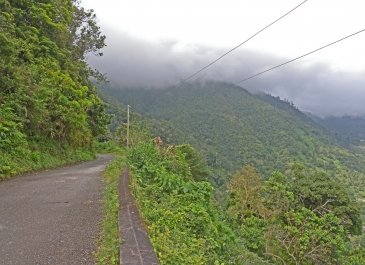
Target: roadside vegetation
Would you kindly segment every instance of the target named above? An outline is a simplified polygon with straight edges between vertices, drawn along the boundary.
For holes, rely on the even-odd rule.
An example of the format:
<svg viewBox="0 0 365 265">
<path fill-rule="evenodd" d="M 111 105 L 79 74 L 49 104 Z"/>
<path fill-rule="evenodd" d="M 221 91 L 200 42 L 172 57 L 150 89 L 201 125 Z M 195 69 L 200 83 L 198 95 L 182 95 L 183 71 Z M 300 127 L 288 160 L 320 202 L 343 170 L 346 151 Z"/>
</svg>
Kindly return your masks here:
<svg viewBox="0 0 365 265">
<path fill-rule="evenodd" d="M 253 167 L 247 166 L 235 174 L 228 183 L 225 204 L 220 206 L 213 196 L 214 187 L 207 180 L 208 169 L 191 145 L 166 145 L 149 140 L 141 142 L 133 147 L 128 154 L 128 162 L 133 175 L 132 189 L 139 204 L 142 215 L 146 222 L 152 243 L 162 264 L 293 264 L 297 265 L 332 264 L 361 265 L 365 261 L 360 210 L 354 198 L 340 185 L 323 172 L 311 170 L 297 164 L 284 173 L 274 172 L 265 180 L 258 175 Z"/>
<path fill-rule="evenodd" d="M 93 147 L 74 147 L 68 144 L 63 144 L 62 146 L 55 140 L 44 138 L 38 138 L 38 140 L 24 142 L 24 145 L 18 146 L 6 152 L 0 152 L 1 161 L 0 164 L 0 181 L 22 173 L 38 170 L 46 169 L 63 165 L 70 164 L 82 161 L 90 160 L 95 158 L 95 153 Z"/>
<path fill-rule="evenodd" d="M 97 95 L 95 87 L 89 78 L 100 79 L 101 75 L 96 71 L 90 68 L 86 62 L 86 55 L 91 53 L 96 54 L 104 45 L 105 36 L 102 35 L 96 23 L 96 18 L 94 13 L 81 7 L 78 1 L 68 0 L 62 1 L 0 0 L 0 180 L 25 172 L 93 158 L 94 154 L 93 146 L 95 139 L 106 132 L 106 126 L 109 119 L 104 110 L 104 104 Z"/>
<path fill-rule="evenodd" d="M 217 201 L 214 195 L 215 187 L 209 180 L 212 173 L 202 156 L 189 144 L 172 145 L 164 143 L 160 138 L 149 139 L 147 134 L 142 132 L 139 121 L 132 126 L 132 135 L 141 134 L 128 151 L 128 161 L 132 174 L 132 189 L 147 227 L 149 235 L 161 264 L 235 264 L 239 265 L 252 264 L 290 264 L 299 265 L 334 264 L 357 265 L 364 264 L 365 260 L 364 250 L 365 244 L 360 206 L 353 195 L 332 173 L 306 166 L 299 163 L 293 163 L 282 172 L 276 171 L 267 176 L 261 176 L 253 166 L 245 166 L 230 177 L 226 184 L 223 199 Z"/>
<path fill-rule="evenodd" d="M 126 165 L 126 155 L 125 150 L 120 148 L 114 143 L 110 141 L 106 143 L 99 143 L 98 150 L 103 153 L 110 152 L 115 156 L 113 161 L 108 165 L 104 173 L 105 188 L 103 196 L 103 218 L 101 235 L 98 244 L 98 249 L 96 255 L 96 263 L 99 265 L 119 265 L 119 258 L 120 242 L 118 226 L 119 214 L 119 207 L 118 186 L 119 180 L 122 170 Z"/>
<path fill-rule="evenodd" d="M 159 259 L 162 264 L 269 264 L 261 258 L 247 250 L 244 245 L 239 243 L 239 239 L 229 225 L 224 214 L 215 203 L 212 196 L 214 188 L 207 180 L 208 169 L 196 152 L 190 145 L 168 146 L 162 145 L 156 146 L 154 142 L 150 140 L 141 142 L 134 146 L 128 154 L 128 162 L 132 172 L 132 189 L 138 202 L 143 217 L 148 227 L 148 233 Z"/>
</svg>

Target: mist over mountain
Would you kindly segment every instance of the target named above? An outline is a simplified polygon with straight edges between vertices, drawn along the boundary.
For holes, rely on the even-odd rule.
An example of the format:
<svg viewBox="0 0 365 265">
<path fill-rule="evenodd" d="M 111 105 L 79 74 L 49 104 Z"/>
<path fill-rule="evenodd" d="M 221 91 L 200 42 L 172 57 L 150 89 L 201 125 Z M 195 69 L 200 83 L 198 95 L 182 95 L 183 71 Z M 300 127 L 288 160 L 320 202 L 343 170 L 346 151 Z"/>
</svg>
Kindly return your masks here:
<svg viewBox="0 0 365 265">
<path fill-rule="evenodd" d="M 90 63 L 106 74 L 113 86 L 128 87 L 141 87 L 156 88 L 174 85 L 224 53 L 226 49 L 213 48 L 197 45 L 183 45 L 179 42 L 168 40 L 154 43 L 135 38 L 125 33 L 116 32 L 111 30 L 106 30 L 108 47 L 104 51 L 104 56 L 100 58 L 90 58 Z M 356 116 L 365 114 L 365 95 L 363 91 L 365 84 L 365 77 L 364 73 L 337 72 L 324 64 L 311 64 L 309 56 L 307 60 L 296 62 L 265 74 L 241 84 L 244 88 L 252 93 L 265 92 L 293 102 L 302 110 L 324 117 L 349 115 Z M 212 80 L 236 83 L 246 77 L 286 61 L 291 58 L 280 58 L 275 56 L 241 48 L 223 59 L 199 75 L 196 80 Z"/>
</svg>

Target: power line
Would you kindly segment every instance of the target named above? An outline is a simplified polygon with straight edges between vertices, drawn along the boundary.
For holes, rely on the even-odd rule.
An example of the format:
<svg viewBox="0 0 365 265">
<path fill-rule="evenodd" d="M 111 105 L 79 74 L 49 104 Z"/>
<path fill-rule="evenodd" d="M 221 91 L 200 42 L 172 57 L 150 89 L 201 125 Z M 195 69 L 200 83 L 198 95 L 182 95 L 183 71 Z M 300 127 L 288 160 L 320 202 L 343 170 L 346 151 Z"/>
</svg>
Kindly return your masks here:
<svg viewBox="0 0 365 265">
<path fill-rule="evenodd" d="M 199 70 L 189 76 L 180 82 L 183 83 L 184 83 L 197 75 L 211 66 L 217 62 L 230 53 L 237 49 L 262 32 L 285 17 L 301 6 L 306 2 L 310 0 L 305 0 L 283 15 L 260 30 L 244 41 L 231 49 L 223 54 L 219 57 L 210 63 L 203 67 Z"/>
<path fill-rule="evenodd" d="M 270 68 L 243 79 L 237 83 L 235 84 L 238 85 L 246 81 L 253 78 L 268 72 L 285 65 L 300 59 L 316 52 L 326 48 L 342 41 L 361 33 L 365 31 L 365 28 L 357 32 L 351 34 L 347 36 L 328 44 L 312 51 L 285 62 Z"/>
</svg>

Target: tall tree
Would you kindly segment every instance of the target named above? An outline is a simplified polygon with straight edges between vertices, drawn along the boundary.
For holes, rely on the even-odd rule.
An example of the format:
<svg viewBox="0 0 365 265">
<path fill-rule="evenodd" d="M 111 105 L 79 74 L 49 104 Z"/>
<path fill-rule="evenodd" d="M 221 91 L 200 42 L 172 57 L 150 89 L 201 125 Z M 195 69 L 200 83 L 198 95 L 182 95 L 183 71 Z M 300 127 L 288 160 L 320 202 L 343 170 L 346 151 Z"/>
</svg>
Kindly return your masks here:
<svg viewBox="0 0 365 265">
<path fill-rule="evenodd" d="M 243 221 L 246 218 L 252 216 L 259 216 L 261 217 L 267 214 L 266 208 L 264 207 L 261 195 L 262 181 L 252 166 L 245 166 L 233 176 L 228 185 L 229 200 L 228 201 L 228 212 L 233 218 L 239 222 Z"/>
<path fill-rule="evenodd" d="M 0 0 L 0 158 L 0 178 L 17 173 L 12 169 L 23 166 L 16 166 L 23 161 L 24 167 L 21 171 L 32 168 L 31 155 L 35 146 L 40 146 L 40 142 L 50 142 L 61 151 L 66 146 L 75 148 L 90 147 L 94 139 L 105 132 L 108 118 L 104 111 L 104 104 L 97 95 L 96 90 L 90 78 L 102 78 L 101 74 L 89 67 L 86 61 L 86 55 L 90 53 L 101 55 L 100 49 L 105 46 L 105 39 L 96 23 L 96 18 L 93 11 L 83 9 L 78 1 L 68 0 Z M 13 162 L 16 156 L 20 161 Z M 36 160 L 39 155 L 34 155 Z"/>
<path fill-rule="evenodd" d="M 100 29 L 97 25 L 94 12 L 81 7 L 79 1 L 67 0 L 34 0 L 16 0 L 12 1 L 0 0 L 0 50 L 1 54 L 0 61 L 0 99 L 1 107 L 10 109 L 21 124 L 19 130 L 29 136 L 40 135 L 78 146 L 90 144 L 94 137 L 104 132 L 108 119 L 104 112 L 104 105 L 97 95 L 94 87 L 90 81 L 91 77 L 99 78 L 101 76 L 97 71 L 90 69 L 85 59 L 87 54 L 91 53 L 102 55 L 98 51 L 105 46 L 105 36 L 101 34 Z"/>
</svg>

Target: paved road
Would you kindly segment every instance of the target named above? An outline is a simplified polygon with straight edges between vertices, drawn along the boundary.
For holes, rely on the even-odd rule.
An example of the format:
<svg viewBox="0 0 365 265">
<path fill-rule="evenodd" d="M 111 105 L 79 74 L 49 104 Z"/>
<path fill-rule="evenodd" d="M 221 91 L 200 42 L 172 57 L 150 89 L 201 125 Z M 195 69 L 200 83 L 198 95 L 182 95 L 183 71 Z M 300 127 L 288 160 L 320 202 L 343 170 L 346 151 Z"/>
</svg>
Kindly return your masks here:
<svg viewBox="0 0 365 265">
<path fill-rule="evenodd" d="M 0 265 L 44 265 L 48 264 L 57 265 L 73 265 L 94 264 L 94 258 L 93 253 L 96 249 L 96 240 L 100 231 L 100 224 L 102 212 L 101 197 L 103 190 L 101 174 L 112 157 L 108 155 L 101 155 L 97 160 L 83 163 L 78 165 L 21 176 L 0 183 Z"/>
</svg>

